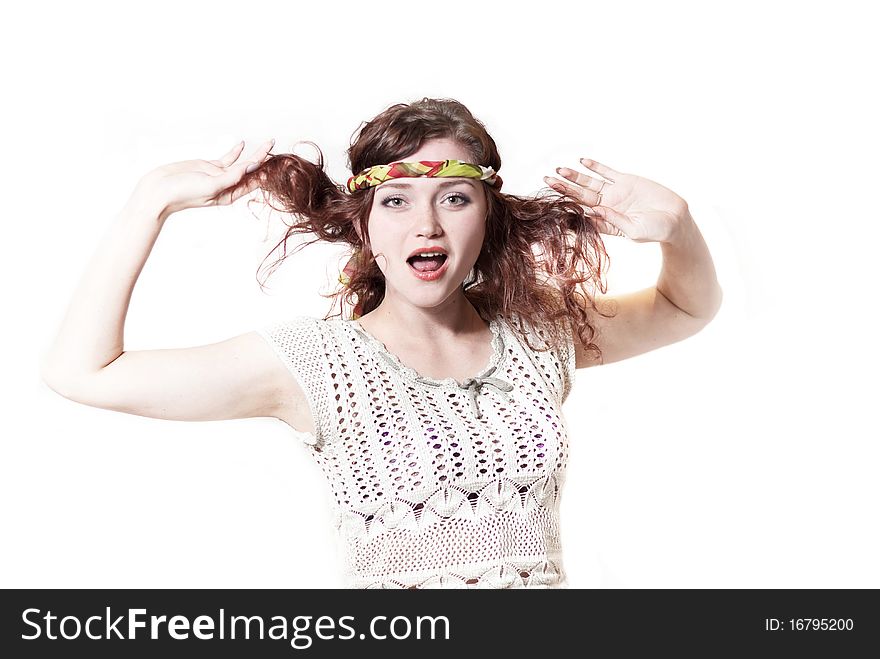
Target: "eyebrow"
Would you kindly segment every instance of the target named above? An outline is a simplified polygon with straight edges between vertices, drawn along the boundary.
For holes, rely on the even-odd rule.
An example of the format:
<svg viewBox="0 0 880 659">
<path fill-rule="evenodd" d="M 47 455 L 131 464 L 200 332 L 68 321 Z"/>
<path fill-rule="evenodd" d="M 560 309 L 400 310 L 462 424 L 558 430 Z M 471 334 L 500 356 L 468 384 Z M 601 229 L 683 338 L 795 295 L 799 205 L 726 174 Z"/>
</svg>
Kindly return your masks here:
<svg viewBox="0 0 880 659">
<path fill-rule="evenodd" d="M 466 184 L 472 187 L 476 187 L 473 179 L 467 178 L 461 178 L 461 179 L 449 181 L 444 181 L 437 186 L 438 189 L 445 189 L 445 188 L 460 184 Z M 406 183 L 388 182 L 382 184 L 380 188 L 411 188 L 412 186 Z"/>
</svg>

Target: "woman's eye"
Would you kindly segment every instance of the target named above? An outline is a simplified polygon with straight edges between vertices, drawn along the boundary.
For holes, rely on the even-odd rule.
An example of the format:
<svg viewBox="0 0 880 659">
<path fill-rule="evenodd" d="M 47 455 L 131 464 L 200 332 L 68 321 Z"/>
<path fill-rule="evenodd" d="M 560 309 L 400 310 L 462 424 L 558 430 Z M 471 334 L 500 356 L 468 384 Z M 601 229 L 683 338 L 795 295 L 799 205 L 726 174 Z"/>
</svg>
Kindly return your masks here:
<svg viewBox="0 0 880 659">
<path fill-rule="evenodd" d="M 394 208 L 401 208 L 405 201 L 402 197 L 393 196 L 385 199 L 381 202 L 383 206 Z M 453 206 L 465 205 L 470 201 L 466 195 L 456 193 L 448 196 L 443 201 L 457 200 L 452 202 Z"/>
</svg>

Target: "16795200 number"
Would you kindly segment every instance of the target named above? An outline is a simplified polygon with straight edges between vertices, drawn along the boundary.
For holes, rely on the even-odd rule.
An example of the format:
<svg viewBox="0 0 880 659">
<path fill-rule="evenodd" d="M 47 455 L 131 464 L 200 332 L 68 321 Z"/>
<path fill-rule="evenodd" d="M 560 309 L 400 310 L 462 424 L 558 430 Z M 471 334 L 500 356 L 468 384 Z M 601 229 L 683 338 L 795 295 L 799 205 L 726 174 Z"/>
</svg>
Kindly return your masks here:
<svg viewBox="0 0 880 659">
<path fill-rule="evenodd" d="M 847 619 L 809 618 L 793 618 L 789 620 L 791 630 L 798 631 L 808 631 L 812 630 L 819 631 L 851 631 L 853 628 L 853 620 L 848 618 Z"/>
<path fill-rule="evenodd" d="M 854 626 L 853 618 L 791 618 L 787 620 L 776 618 L 764 618 L 765 631 L 852 631 Z"/>
</svg>

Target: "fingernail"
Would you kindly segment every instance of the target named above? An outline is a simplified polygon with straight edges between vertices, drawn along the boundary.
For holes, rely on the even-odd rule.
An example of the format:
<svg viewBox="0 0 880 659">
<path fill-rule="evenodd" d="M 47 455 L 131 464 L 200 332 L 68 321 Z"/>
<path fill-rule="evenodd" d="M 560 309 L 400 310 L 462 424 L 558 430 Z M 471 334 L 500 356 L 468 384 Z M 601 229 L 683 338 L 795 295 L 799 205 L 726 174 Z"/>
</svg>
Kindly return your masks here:
<svg viewBox="0 0 880 659">
<path fill-rule="evenodd" d="M 259 163 L 253 163 L 249 165 L 248 165 L 245 171 L 245 172 L 249 174 L 256 170 L 259 166 Z"/>
</svg>

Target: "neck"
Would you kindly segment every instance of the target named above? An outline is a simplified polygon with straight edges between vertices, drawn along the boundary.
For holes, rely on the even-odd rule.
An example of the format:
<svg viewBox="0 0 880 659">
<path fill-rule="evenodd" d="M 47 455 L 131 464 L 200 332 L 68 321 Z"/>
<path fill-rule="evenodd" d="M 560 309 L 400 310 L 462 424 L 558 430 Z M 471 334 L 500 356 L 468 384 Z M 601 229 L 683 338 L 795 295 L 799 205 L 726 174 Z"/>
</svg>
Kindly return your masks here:
<svg viewBox="0 0 880 659">
<path fill-rule="evenodd" d="M 445 337 L 454 337 L 484 331 L 486 324 L 460 288 L 457 295 L 452 296 L 436 307 L 428 308 L 414 306 L 387 294 L 378 307 L 364 317 L 364 326 L 373 325 L 385 328 L 387 332 L 404 333 L 414 343 L 429 344 Z"/>
</svg>

